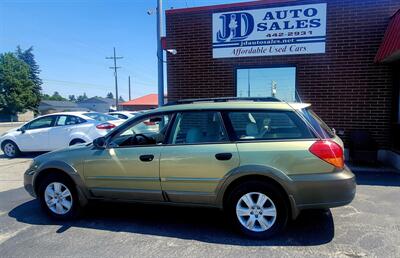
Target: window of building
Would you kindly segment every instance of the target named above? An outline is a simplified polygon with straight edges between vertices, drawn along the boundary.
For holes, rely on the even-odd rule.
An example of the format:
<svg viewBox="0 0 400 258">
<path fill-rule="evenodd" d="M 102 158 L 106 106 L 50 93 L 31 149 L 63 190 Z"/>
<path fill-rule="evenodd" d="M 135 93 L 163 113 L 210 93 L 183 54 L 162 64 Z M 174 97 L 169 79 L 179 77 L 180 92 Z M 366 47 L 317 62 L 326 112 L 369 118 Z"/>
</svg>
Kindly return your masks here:
<svg viewBox="0 0 400 258">
<path fill-rule="evenodd" d="M 276 97 L 285 101 L 296 101 L 296 67 L 276 67 L 274 68 L 255 68 L 237 69 L 236 80 L 236 93 L 238 97 Z"/>
</svg>

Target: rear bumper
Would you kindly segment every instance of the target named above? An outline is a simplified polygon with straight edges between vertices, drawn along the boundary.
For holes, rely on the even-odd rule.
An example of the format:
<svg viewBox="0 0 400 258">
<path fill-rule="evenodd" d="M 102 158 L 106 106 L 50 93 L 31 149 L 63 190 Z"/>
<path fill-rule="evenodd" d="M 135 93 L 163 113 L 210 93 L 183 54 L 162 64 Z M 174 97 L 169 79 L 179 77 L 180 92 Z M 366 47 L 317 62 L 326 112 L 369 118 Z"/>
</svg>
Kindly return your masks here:
<svg viewBox="0 0 400 258">
<path fill-rule="evenodd" d="M 290 176 L 292 181 L 290 185 L 290 200 L 292 205 L 293 217 L 296 217 L 301 210 L 308 209 L 314 209 L 329 208 L 341 206 L 348 204 L 354 199 L 356 191 L 355 175 L 346 167 L 340 172 L 306 175 L 298 175 Z"/>
</svg>

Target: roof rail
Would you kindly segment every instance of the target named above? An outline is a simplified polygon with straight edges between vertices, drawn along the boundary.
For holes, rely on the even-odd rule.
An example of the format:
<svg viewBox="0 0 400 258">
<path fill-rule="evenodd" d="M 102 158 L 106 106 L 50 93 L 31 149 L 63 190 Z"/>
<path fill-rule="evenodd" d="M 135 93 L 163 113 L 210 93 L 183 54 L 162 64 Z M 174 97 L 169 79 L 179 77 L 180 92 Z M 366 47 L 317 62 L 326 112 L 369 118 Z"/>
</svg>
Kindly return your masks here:
<svg viewBox="0 0 400 258">
<path fill-rule="evenodd" d="M 186 104 L 190 104 L 200 102 L 220 102 L 239 101 L 243 101 L 264 102 L 280 102 L 282 101 L 277 98 L 273 97 L 223 97 L 219 98 L 208 98 L 188 99 L 183 99 L 171 102 L 169 102 L 164 106 L 175 105 Z"/>
</svg>

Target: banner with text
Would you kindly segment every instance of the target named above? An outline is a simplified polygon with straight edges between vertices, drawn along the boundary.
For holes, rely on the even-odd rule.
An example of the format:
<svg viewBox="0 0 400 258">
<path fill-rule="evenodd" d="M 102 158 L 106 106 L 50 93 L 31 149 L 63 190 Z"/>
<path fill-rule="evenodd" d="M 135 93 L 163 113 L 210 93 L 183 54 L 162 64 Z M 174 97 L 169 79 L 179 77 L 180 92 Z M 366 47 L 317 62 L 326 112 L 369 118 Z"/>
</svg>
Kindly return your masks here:
<svg viewBox="0 0 400 258">
<path fill-rule="evenodd" d="M 213 13 L 213 58 L 261 56 L 286 55 L 302 54 L 325 53 L 326 29 L 326 3 L 314 4 L 268 8 L 249 10 L 244 10 L 233 12 Z"/>
</svg>

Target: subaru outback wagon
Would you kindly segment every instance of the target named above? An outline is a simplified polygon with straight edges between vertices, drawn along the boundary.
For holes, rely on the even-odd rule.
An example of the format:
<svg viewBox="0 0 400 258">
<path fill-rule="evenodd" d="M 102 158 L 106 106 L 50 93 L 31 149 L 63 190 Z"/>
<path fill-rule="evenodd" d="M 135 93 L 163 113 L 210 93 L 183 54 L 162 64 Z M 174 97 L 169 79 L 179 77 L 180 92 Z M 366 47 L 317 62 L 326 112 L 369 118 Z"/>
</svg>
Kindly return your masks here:
<svg viewBox="0 0 400 258">
<path fill-rule="evenodd" d="M 38 198 L 44 210 L 53 217 L 61 219 L 75 218 L 90 200 L 132 201 L 216 207 L 224 210 L 235 228 L 246 235 L 257 238 L 269 237 L 283 229 L 289 219 L 295 219 L 303 209 L 323 209 L 345 205 L 351 202 L 355 195 L 355 175 L 344 165 L 343 144 L 339 137 L 311 110 L 309 104 L 281 102 L 275 99 L 217 99 L 182 101 L 178 104 L 161 107 L 129 120 L 106 135 L 89 144 L 82 144 L 48 153 L 35 158 L 25 174 L 25 189 L 33 196 Z"/>
</svg>

